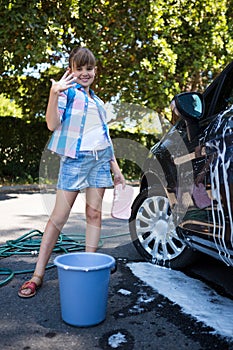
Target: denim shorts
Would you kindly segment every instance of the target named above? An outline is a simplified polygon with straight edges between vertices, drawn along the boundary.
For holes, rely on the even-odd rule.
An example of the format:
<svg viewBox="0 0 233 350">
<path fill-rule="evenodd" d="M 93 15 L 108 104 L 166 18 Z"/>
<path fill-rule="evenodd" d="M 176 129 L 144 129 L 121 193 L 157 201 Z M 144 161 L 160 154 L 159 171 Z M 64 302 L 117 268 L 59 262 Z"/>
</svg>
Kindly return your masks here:
<svg viewBox="0 0 233 350">
<path fill-rule="evenodd" d="M 105 148 L 107 149 L 96 151 L 83 151 L 79 152 L 78 158 L 74 159 L 69 157 L 62 157 L 60 163 L 60 167 L 57 188 L 58 189 L 69 191 L 80 191 L 86 188 L 92 187 L 93 188 L 107 188 L 113 186 L 113 182 L 110 169 L 110 161 L 112 158 L 112 151 L 111 147 Z"/>
</svg>

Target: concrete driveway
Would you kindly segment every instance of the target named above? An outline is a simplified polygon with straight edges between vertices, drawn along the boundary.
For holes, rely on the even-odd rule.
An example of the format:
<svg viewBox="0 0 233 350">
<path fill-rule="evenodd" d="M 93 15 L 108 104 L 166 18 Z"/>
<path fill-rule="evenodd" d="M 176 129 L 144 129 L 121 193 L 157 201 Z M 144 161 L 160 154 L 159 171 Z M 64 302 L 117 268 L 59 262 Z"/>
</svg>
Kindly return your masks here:
<svg viewBox="0 0 233 350">
<path fill-rule="evenodd" d="M 46 274 L 42 288 L 38 292 L 36 297 L 24 301 L 17 296 L 18 287 L 31 275 L 22 271 L 33 269 L 36 259 L 35 255 L 14 255 L 0 259 L 0 268 L 8 268 L 18 272 L 10 282 L 0 288 L 1 324 L 0 331 L 1 335 L 0 348 L 15 350 L 56 350 L 65 349 L 74 350 L 81 349 L 86 350 L 115 349 L 140 350 L 149 349 L 170 350 L 183 349 L 187 350 L 214 349 L 233 349 L 225 340 L 207 332 L 200 325 L 189 317 L 182 314 L 178 307 L 146 285 L 131 273 L 127 265 L 128 262 L 141 260 L 132 243 L 129 233 L 127 220 L 111 219 L 110 212 L 112 196 L 112 190 L 108 190 L 105 197 L 102 235 L 103 245 L 98 251 L 116 257 L 118 270 L 110 276 L 108 303 L 106 318 L 104 322 L 96 326 L 83 328 L 70 326 L 62 320 L 60 304 L 58 279 L 56 267 L 49 269 Z M 35 229 L 43 232 L 54 197 L 54 193 L 43 195 L 28 188 L 26 192 L 9 191 L 1 192 L 0 197 L 1 224 L 0 231 L 0 241 L 2 245 L 8 240 L 15 240 L 30 231 Z M 69 235 L 84 234 L 85 229 L 84 206 L 83 198 L 79 198 L 72 211 L 69 221 L 62 233 Z M 135 196 L 139 190 L 135 186 Z M 52 254 L 51 263 L 56 255 Z"/>
</svg>

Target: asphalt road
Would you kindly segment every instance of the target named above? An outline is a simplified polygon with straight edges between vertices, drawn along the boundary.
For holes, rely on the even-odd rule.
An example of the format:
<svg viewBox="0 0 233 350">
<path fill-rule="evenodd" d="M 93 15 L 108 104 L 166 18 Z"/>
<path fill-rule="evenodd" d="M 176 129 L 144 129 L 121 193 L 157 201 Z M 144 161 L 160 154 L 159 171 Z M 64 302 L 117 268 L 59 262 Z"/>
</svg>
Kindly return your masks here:
<svg viewBox="0 0 233 350">
<path fill-rule="evenodd" d="M 137 253 L 130 239 L 127 221 L 112 219 L 110 215 L 112 193 L 109 189 L 105 196 L 102 235 L 103 246 L 98 251 L 116 257 L 118 270 L 110 276 L 108 304 L 106 319 L 103 323 L 92 327 L 74 327 L 67 324 L 61 318 L 57 271 L 56 267 L 49 269 L 46 273 L 43 285 L 34 298 L 23 300 L 17 296 L 18 287 L 31 275 L 26 273 L 19 273 L 8 283 L 0 288 L 0 303 L 1 307 L 0 330 L 0 349 L 23 350 L 35 350 L 86 349 L 90 350 L 113 349 L 142 350 L 146 349 L 159 350 L 174 350 L 178 349 L 193 350 L 210 349 L 233 350 L 233 344 L 228 340 L 212 334 L 210 330 L 187 315 L 183 314 L 178 306 L 156 292 L 132 274 L 127 264 L 133 261 L 141 261 L 141 257 Z M 31 192 L 28 188 L 27 192 L 21 193 L 7 191 L 0 193 L 0 210 L 1 216 L 0 241 L 2 245 L 8 240 L 14 240 L 34 229 L 42 231 L 47 221 L 49 212 L 53 204 L 54 194 L 44 195 L 37 192 Z M 190 275 L 203 280 L 220 293 L 233 299 L 232 269 L 209 258 L 201 257 L 198 262 L 185 272 Z M 83 234 L 85 229 L 84 206 L 84 200 L 80 197 L 76 203 L 63 233 L 69 235 Z M 33 268 L 36 260 L 35 256 L 14 255 L 0 259 L 0 268 L 8 268 L 19 272 Z M 130 289 L 131 295 L 123 293 Z M 51 263 L 56 255 L 52 254 Z"/>
</svg>

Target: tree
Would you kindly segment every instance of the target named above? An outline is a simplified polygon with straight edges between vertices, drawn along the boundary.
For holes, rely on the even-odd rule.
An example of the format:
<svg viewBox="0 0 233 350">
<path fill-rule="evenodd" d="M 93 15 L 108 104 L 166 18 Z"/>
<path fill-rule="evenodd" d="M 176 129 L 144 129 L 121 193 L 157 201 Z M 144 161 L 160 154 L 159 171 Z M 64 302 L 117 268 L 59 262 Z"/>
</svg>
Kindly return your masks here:
<svg viewBox="0 0 233 350">
<path fill-rule="evenodd" d="M 86 45 L 95 53 L 98 60 L 98 75 L 95 86 L 96 91 L 106 102 L 117 97 L 121 102 L 136 103 L 154 110 L 161 115 L 166 115 L 170 100 L 176 93 L 186 90 L 203 90 L 210 81 L 230 60 L 232 53 L 232 24 L 231 7 L 227 1 L 197 0 L 140 0 L 136 2 L 132 0 L 85 0 L 81 1 L 69 0 L 65 1 L 53 0 L 10 1 L 2 0 L 1 6 L 2 20 L 0 29 L 2 61 L 0 65 L 2 91 L 8 96 L 15 99 L 23 111 L 24 117 L 44 116 L 51 76 L 58 78 L 66 65 L 64 60 L 74 45 Z M 25 69 L 30 68 L 37 69 L 39 76 L 25 75 Z"/>
<path fill-rule="evenodd" d="M 167 11 L 164 11 L 164 21 L 166 30 L 163 35 L 171 46 L 173 51 L 177 53 L 176 74 L 176 78 L 181 90 L 203 90 L 209 82 L 209 79 L 218 73 L 230 60 L 233 52 L 232 47 L 232 37 L 229 30 L 232 26 L 231 19 L 229 16 L 229 2 L 225 1 L 211 1 L 193 0 L 189 2 L 185 0 L 175 1 L 168 0 L 167 3 Z"/>
<path fill-rule="evenodd" d="M 1 94 L 0 95 L 0 116 L 8 117 L 11 116 L 13 117 L 22 118 L 22 112 L 20 108 L 18 108 L 14 100 L 10 100 L 6 98 Z"/>
</svg>

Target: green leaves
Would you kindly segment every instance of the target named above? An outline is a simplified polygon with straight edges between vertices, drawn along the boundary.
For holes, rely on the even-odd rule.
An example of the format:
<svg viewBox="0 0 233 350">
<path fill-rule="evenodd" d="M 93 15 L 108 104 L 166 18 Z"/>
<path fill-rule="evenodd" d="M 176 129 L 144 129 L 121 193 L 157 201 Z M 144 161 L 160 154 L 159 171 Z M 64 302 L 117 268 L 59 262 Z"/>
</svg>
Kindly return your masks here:
<svg viewBox="0 0 233 350">
<path fill-rule="evenodd" d="M 86 45 L 94 52 L 98 60 L 98 74 L 93 88 L 106 102 L 116 97 L 123 102 L 142 104 L 168 117 L 167 108 L 172 97 L 181 91 L 196 90 L 202 91 L 210 82 L 208 72 L 211 71 L 213 77 L 230 61 L 232 53 L 232 8 L 227 1 L 197 0 L 141 0 L 137 1 L 93 0 L 68 0 L 64 1 L 54 0 L 9 1 L 3 0 L 1 4 L 2 21 L 0 25 L 1 51 L 2 60 L 0 64 L 2 91 L 15 100 L 22 108 L 26 118 L 31 119 L 45 112 L 50 84 L 50 77 L 58 77 L 62 75 L 69 52 L 76 45 Z M 46 71 L 34 78 L 26 76 L 24 80 L 15 78 L 25 73 L 29 67 L 43 69 L 47 67 Z M 54 74 L 52 69 L 56 64 L 62 69 Z M 15 84 L 12 90 L 12 80 Z"/>
</svg>

